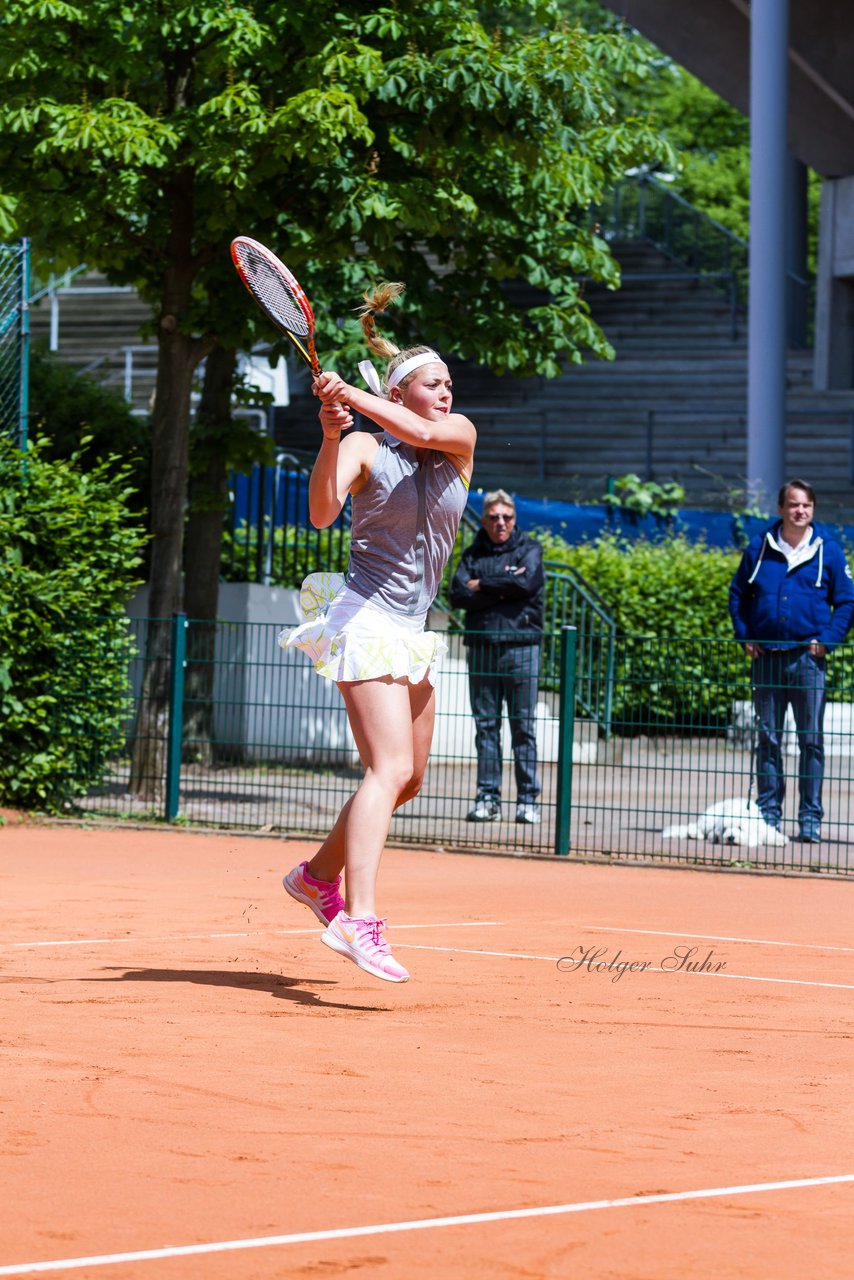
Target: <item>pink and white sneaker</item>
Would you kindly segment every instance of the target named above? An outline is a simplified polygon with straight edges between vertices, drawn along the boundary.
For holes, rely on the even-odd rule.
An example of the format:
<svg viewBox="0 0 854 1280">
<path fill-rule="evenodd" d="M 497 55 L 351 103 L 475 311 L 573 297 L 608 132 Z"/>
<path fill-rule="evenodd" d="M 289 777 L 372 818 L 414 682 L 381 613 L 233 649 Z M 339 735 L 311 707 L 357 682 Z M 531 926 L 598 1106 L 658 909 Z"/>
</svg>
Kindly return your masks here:
<svg viewBox="0 0 854 1280">
<path fill-rule="evenodd" d="M 386 922 L 373 916 L 362 918 L 351 918 L 342 910 L 330 923 L 321 936 L 321 941 L 335 951 L 350 959 L 359 967 L 373 976 L 390 982 L 406 982 L 410 976 L 407 970 L 394 959 L 389 944 L 383 936 Z"/>
<path fill-rule="evenodd" d="M 285 875 L 282 882 L 287 893 L 297 901 L 309 907 L 323 925 L 329 924 L 344 907 L 345 903 L 340 891 L 341 877 L 332 882 L 318 881 L 307 872 L 307 863 L 304 861 Z"/>
</svg>

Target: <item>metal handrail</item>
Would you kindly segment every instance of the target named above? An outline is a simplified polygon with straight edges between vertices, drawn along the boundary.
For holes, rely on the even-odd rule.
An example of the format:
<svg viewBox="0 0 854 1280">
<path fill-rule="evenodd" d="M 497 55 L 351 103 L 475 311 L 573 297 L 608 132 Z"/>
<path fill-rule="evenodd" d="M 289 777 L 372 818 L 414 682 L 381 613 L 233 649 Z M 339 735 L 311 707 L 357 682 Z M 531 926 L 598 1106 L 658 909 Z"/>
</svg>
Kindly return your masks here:
<svg viewBox="0 0 854 1280">
<path fill-rule="evenodd" d="M 686 401 L 678 406 L 660 405 L 649 408 L 640 415 L 645 421 L 645 479 L 652 482 L 655 478 L 654 456 L 656 419 L 664 417 L 684 417 L 738 419 L 747 420 L 747 405 L 723 405 L 712 408 Z M 830 408 L 794 407 L 786 405 L 785 412 L 786 424 L 792 418 L 829 418 L 845 421 L 849 424 L 850 451 L 849 456 L 849 483 L 854 484 L 854 410 L 848 404 Z"/>
<path fill-rule="evenodd" d="M 638 224 L 633 231 L 642 239 L 648 239 L 669 256 L 679 257 L 670 253 L 672 245 L 670 234 L 673 228 L 670 209 L 674 207 L 683 212 L 696 227 L 706 227 L 713 232 L 718 240 L 727 243 L 727 261 L 731 263 L 733 253 L 740 253 L 746 258 L 749 248 L 748 242 L 676 193 L 670 190 L 651 176 L 644 174 L 617 184 L 612 193 L 610 211 L 606 205 L 599 210 L 600 221 L 606 224 L 609 212 L 614 221 L 608 229 L 614 237 L 619 235 L 626 225 L 622 217 L 623 194 L 628 191 L 636 191 L 638 196 L 637 215 Z M 647 191 L 652 191 L 660 197 L 665 207 L 665 227 L 667 234 L 661 241 L 649 234 L 647 212 Z"/>
<path fill-rule="evenodd" d="M 661 192 L 664 196 L 683 208 L 692 215 L 698 215 L 724 238 L 732 241 L 746 251 L 749 247 L 749 242 L 704 212 L 698 209 L 678 193 L 669 189 L 650 175 L 641 175 L 636 181 L 641 184 Z"/>
<path fill-rule="evenodd" d="M 711 233 L 711 242 L 718 245 L 728 268 L 724 274 L 732 273 L 736 281 L 738 306 L 746 311 L 749 243 L 647 173 L 616 185 L 608 203 L 599 209 L 598 216 L 610 238 L 617 238 L 628 232 L 631 237 L 644 239 L 672 260 L 695 266 L 703 260 L 708 261 L 708 241 L 704 241 L 703 231 Z M 628 191 L 637 192 L 636 215 L 630 219 L 623 219 L 623 194 Z M 653 225 L 651 211 L 648 207 L 648 193 L 658 198 L 661 211 L 661 231 Z M 786 277 L 791 286 L 809 291 L 814 283 L 787 269 Z M 692 232 L 689 255 L 684 252 L 684 244 L 677 244 L 678 233 L 689 223 Z M 714 272 L 703 272 L 711 278 Z"/>
<path fill-rule="evenodd" d="M 59 300 L 61 296 L 77 295 L 82 296 L 92 296 L 114 294 L 132 294 L 136 292 L 134 286 L 109 284 L 84 286 L 75 286 L 72 282 L 89 269 L 85 263 L 69 269 L 58 276 L 51 273 L 47 283 L 29 296 L 30 306 L 48 297 L 50 305 L 50 318 L 49 351 L 59 350 Z"/>
<path fill-rule="evenodd" d="M 51 272 L 47 284 L 31 293 L 29 298 L 30 306 L 44 298 L 61 289 L 65 290 L 70 286 L 71 282 L 88 269 L 86 264 L 80 264 L 74 268 L 70 268 L 58 276 Z"/>
</svg>

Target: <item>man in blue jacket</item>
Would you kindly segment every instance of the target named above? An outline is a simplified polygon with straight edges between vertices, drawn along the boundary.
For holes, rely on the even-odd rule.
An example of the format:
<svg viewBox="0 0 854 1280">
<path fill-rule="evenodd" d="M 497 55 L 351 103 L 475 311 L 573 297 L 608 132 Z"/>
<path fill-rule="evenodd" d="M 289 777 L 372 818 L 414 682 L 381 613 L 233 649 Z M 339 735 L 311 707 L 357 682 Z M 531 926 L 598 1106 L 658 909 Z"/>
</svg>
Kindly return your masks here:
<svg viewBox="0 0 854 1280">
<path fill-rule="evenodd" d="M 517 794 L 516 822 L 534 824 L 540 821 L 535 724 L 543 620 L 544 576 L 541 545 L 517 530 L 515 504 L 509 494 L 500 489 L 484 496 L 481 530 L 462 556 L 450 589 L 451 605 L 466 610 L 466 637 L 470 699 L 476 727 L 477 771 L 477 795 L 466 820 L 477 822 L 500 819 L 502 772 L 501 727 L 503 702 L 507 703 Z"/>
<path fill-rule="evenodd" d="M 781 744 L 787 705 L 791 705 L 797 730 L 800 756 L 798 813 L 801 839 L 811 844 L 820 841 L 824 763 L 823 719 L 825 706 L 826 652 L 844 640 L 854 618 L 854 584 L 843 550 L 828 530 L 813 524 L 815 493 L 810 485 L 796 478 L 783 486 L 778 497 L 779 520 L 749 543 L 730 586 L 729 604 L 735 635 L 753 661 L 752 684 L 758 735 L 756 763 L 757 803 L 767 823 L 779 829 L 786 787 Z"/>
</svg>

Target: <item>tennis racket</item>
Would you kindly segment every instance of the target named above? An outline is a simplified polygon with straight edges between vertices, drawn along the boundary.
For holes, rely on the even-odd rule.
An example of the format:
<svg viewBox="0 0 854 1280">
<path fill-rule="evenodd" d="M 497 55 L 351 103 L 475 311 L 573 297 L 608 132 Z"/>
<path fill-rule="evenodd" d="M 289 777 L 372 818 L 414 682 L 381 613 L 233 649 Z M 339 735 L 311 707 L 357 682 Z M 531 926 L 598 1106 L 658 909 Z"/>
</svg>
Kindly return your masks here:
<svg viewBox="0 0 854 1280">
<path fill-rule="evenodd" d="M 231 242 L 231 256 L 241 280 L 267 318 L 290 339 L 299 355 L 309 367 L 315 379 L 322 373 L 315 349 L 315 317 L 305 292 L 288 268 L 268 248 L 250 237 L 238 236 Z"/>
</svg>

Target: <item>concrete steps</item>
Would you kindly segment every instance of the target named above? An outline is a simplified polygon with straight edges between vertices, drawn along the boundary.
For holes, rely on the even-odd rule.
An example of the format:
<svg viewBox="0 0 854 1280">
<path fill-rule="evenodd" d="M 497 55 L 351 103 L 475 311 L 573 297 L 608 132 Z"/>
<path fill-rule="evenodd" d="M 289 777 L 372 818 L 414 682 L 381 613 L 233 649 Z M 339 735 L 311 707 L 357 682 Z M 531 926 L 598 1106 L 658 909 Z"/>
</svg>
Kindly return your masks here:
<svg viewBox="0 0 854 1280">
<path fill-rule="evenodd" d="M 127 396 L 137 413 L 148 413 L 155 383 L 158 344 L 152 339 L 144 337 L 143 331 L 151 322 L 151 310 L 132 289 L 113 287 L 101 273 L 87 271 L 76 277 L 70 286 L 59 290 L 52 314 L 51 298 L 46 295 L 30 307 L 31 334 L 34 345 L 48 349 L 51 339 L 52 321 L 58 345 L 51 355 Z"/>
<path fill-rule="evenodd" d="M 729 300 L 712 282 L 695 280 L 646 244 L 613 243 L 612 249 L 623 273 L 623 286 L 616 292 L 591 283 L 584 290 L 592 314 L 616 349 L 616 360 L 569 365 L 558 379 L 497 377 L 487 368 L 450 360 L 459 406 L 471 416 L 479 431 L 474 487 L 504 486 L 516 491 L 555 499 L 599 501 L 610 477 L 633 472 L 660 482 L 675 480 L 686 488 L 686 505 L 726 506 L 729 492 L 743 487 L 745 474 L 748 364 L 745 320 L 733 315 Z M 59 357 L 124 391 L 130 360 L 133 376 L 128 388 L 137 412 L 147 411 L 153 390 L 157 345 L 142 335 L 150 320 L 149 309 L 131 292 L 105 290 L 105 278 L 88 272 L 60 295 Z M 823 513 L 843 512 L 854 504 L 851 455 L 854 448 L 854 391 L 818 393 L 812 389 L 812 353 L 792 350 L 787 359 L 787 470 L 812 480 L 820 491 Z M 292 367 L 291 406 L 277 412 L 277 442 L 282 449 L 313 454 L 318 441 L 317 408 L 302 367 Z M 46 298 L 31 310 L 33 338 L 47 341 L 51 312 Z"/>
</svg>

